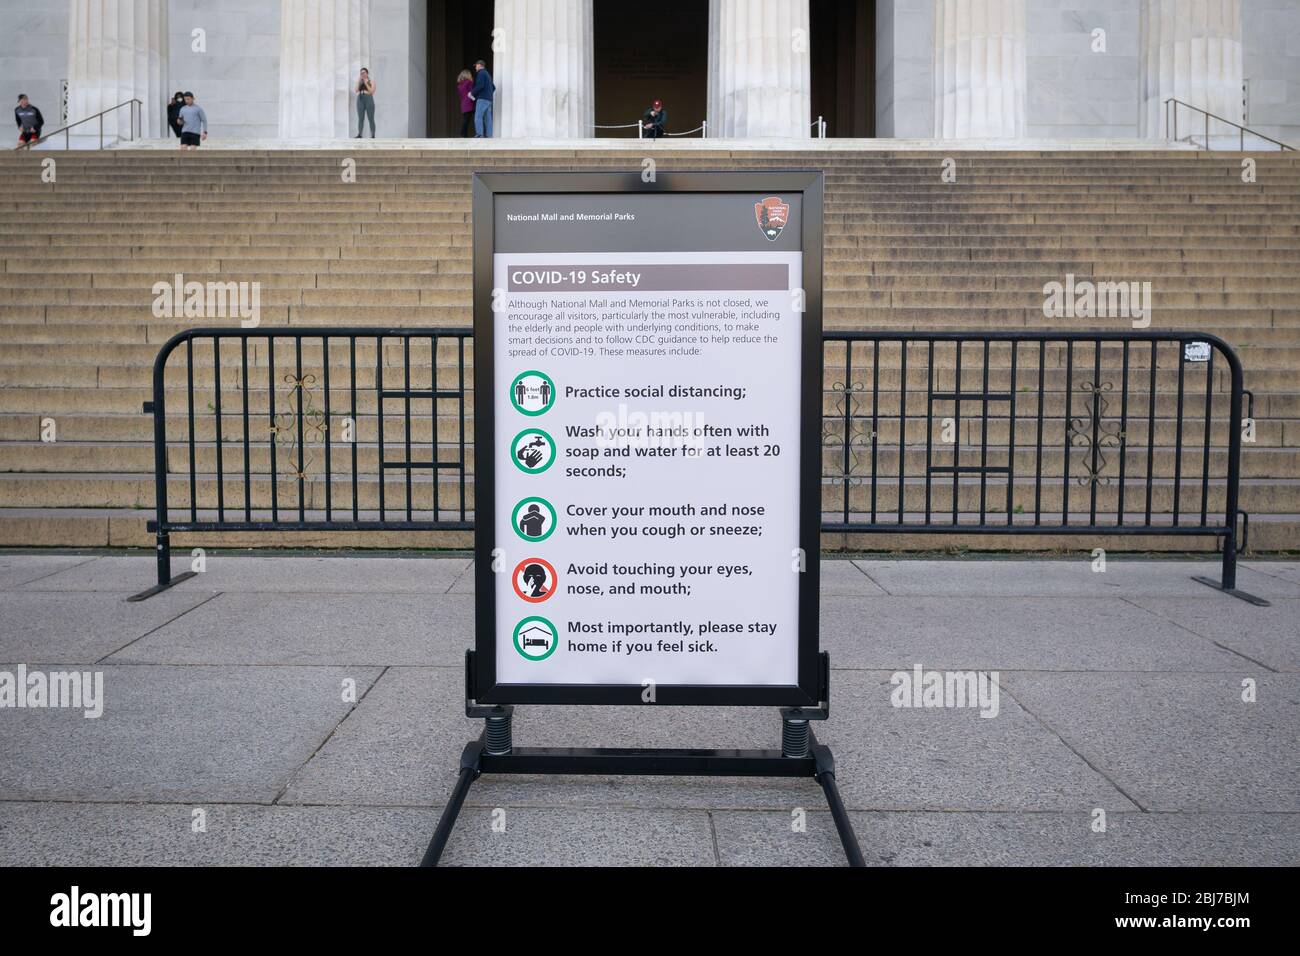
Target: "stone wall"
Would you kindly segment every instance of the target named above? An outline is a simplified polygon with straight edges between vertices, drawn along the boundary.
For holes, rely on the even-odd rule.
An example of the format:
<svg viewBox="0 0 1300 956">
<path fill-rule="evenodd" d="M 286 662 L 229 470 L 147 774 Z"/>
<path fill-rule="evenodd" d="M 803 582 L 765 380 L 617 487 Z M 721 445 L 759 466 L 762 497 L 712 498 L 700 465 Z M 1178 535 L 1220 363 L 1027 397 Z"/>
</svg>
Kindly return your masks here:
<svg viewBox="0 0 1300 956">
<path fill-rule="evenodd" d="M 1134 0 L 1027 0 L 1027 73 L 1026 134 L 1031 137 L 1062 138 L 1129 138 L 1138 136 L 1139 9 Z M 1094 45 L 1100 46 L 1104 40 L 1104 52 L 1093 52 Z M 1094 30 L 1105 31 L 1094 40 Z"/>
<path fill-rule="evenodd" d="M 1300 2 L 1296 0 L 1245 0 L 1243 15 L 1243 60 L 1245 80 L 1249 91 L 1247 101 L 1247 126 L 1295 146 L 1300 146 Z"/>
<path fill-rule="evenodd" d="M 224 139 L 276 137 L 278 131 L 280 0 L 170 0 L 170 91 L 192 91 L 209 118 L 210 144 L 217 145 Z M 196 49 L 195 30 L 204 30 L 204 49 Z"/>
<path fill-rule="evenodd" d="M 67 0 L 43 0 L 39 5 L 11 0 L 0 0 L 0 75 L 5 78 L 3 123 L 13 138 L 0 140 L 6 147 L 16 143 L 16 131 L 11 114 L 19 92 L 25 92 L 42 112 L 50 131 L 60 126 L 61 81 L 67 78 L 69 13 Z"/>
</svg>

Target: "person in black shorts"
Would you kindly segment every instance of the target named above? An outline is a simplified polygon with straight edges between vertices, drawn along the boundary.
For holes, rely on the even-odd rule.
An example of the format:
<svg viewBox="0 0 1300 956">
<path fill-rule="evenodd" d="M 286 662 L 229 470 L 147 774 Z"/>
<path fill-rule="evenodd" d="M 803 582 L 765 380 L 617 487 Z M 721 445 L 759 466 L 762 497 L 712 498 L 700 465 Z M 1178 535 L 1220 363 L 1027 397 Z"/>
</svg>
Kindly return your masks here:
<svg viewBox="0 0 1300 956">
<path fill-rule="evenodd" d="M 186 91 L 184 95 L 185 104 L 179 112 L 178 119 L 181 131 L 180 140 L 180 150 L 197 149 L 208 134 L 208 123 L 205 111 L 195 103 L 195 98 L 192 92 Z"/>
</svg>

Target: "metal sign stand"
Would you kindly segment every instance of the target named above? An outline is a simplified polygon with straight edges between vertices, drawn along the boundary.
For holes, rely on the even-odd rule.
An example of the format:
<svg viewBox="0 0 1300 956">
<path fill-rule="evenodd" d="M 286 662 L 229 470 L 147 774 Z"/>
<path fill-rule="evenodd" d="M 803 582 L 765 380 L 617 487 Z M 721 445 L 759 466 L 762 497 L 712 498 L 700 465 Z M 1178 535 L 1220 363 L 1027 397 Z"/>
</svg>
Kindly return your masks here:
<svg viewBox="0 0 1300 956">
<path fill-rule="evenodd" d="M 467 743 L 461 755 L 458 779 L 421 862 L 421 867 L 437 867 L 473 781 L 484 774 L 620 775 L 814 778 L 821 785 L 849 865 L 858 868 L 866 865 L 851 822 L 836 785 L 834 758 L 829 747 L 816 741 L 809 722 L 829 717 L 829 654 L 820 652 L 822 700 L 817 708 L 781 707 L 782 741 L 781 750 L 691 749 L 669 748 L 596 748 L 514 747 L 512 737 L 513 705 L 478 705 L 473 695 L 474 651 L 466 651 L 466 717 L 485 719 L 483 735 Z"/>
</svg>

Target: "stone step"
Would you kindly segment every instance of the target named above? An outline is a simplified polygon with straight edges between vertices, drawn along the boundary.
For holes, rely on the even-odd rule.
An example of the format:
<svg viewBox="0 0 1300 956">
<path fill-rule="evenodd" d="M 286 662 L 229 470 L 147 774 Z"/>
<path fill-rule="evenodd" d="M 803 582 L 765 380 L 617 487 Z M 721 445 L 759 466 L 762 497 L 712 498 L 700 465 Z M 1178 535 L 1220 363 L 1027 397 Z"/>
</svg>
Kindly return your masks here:
<svg viewBox="0 0 1300 956">
<path fill-rule="evenodd" d="M 152 369 L 144 365 L 114 365 L 35 364 L 29 365 L 0 365 L 0 389 L 69 388 L 98 389 L 150 388 L 153 380 Z M 923 368 L 924 347 L 909 350 L 913 363 L 907 372 L 906 384 L 910 402 L 926 402 L 927 381 L 936 392 L 954 392 L 959 381 L 951 356 L 945 356 L 932 369 Z M 877 374 L 862 366 L 870 362 L 870 351 L 855 351 L 854 393 L 858 408 L 870 409 L 871 393 L 897 393 L 904 383 L 901 371 L 886 360 Z M 199 401 L 216 402 L 216 376 L 211 365 L 200 361 L 191 372 L 183 363 L 183 354 L 175 355 L 164 371 L 164 388 L 181 393 L 191 381 Z M 979 363 L 968 358 L 961 374 L 962 392 L 980 394 L 984 388 L 1003 394 L 1014 387 L 1006 357 L 990 364 L 986 383 Z M 1092 377 L 1092 356 L 1079 350 L 1072 373 L 1061 367 L 1046 367 L 1041 378 L 1046 393 L 1061 394 L 1072 384 L 1077 391 L 1081 381 Z M 381 380 L 386 390 L 407 388 L 407 369 L 393 362 L 380 369 L 359 360 L 355 373 L 356 390 L 373 390 Z M 1252 368 L 1247 384 L 1259 392 L 1294 392 L 1298 387 L 1293 369 L 1283 368 Z M 1015 374 L 1014 388 L 1024 403 L 1033 403 L 1040 383 L 1034 352 L 1027 352 Z M 238 403 L 244 384 L 244 370 L 231 361 L 221 367 L 222 402 Z M 331 365 L 330 403 L 347 402 L 354 377 L 344 363 Z M 285 377 L 297 374 L 291 345 L 278 354 L 273 391 L 286 398 L 292 387 Z M 1163 368 L 1156 371 L 1157 400 L 1175 401 L 1179 382 L 1178 369 Z M 270 369 L 264 362 L 248 367 L 248 393 L 261 401 L 267 392 Z M 1206 393 L 1205 375 L 1194 366 L 1182 373 L 1184 396 L 1188 401 Z M 303 374 L 317 377 L 307 385 L 308 395 L 321 391 L 317 401 L 324 401 L 324 367 L 304 357 Z M 414 389 L 433 389 L 433 376 L 428 364 L 411 364 L 408 383 Z M 844 372 L 838 363 L 823 370 L 823 385 L 831 399 L 844 387 Z M 438 366 L 437 386 L 442 389 L 457 388 L 461 370 L 452 362 Z M 1130 369 L 1131 391 L 1148 390 L 1151 380 L 1146 362 L 1134 363 Z M 1122 389 L 1122 372 L 1110 364 L 1101 371 L 1115 391 L 1105 401 L 1117 403 Z M 1231 376 L 1224 363 L 1219 361 L 1212 380 L 1212 392 L 1222 394 L 1230 388 Z M 892 408 L 897 407 L 897 395 L 884 395 Z M 965 398 L 963 412 L 980 399 Z M 472 362 L 466 364 L 465 379 L 469 385 Z"/>
<path fill-rule="evenodd" d="M 13 348 L 0 356 L 0 368 L 38 366 L 77 367 L 82 380 L 93 384 L 97 372 L 143 371 L 149 374 L 160 348 L 150 344 L 80 343 L 72 339 L 50 342 L 32 333 L 50 329 L 44 325 L 24 325 L 21 333 L 7 337 Z M 358 337 L 329 332 L 305 334 L 301 341 L 281 336 L 275 339 L 276 368 L 299 360 L 319 375 L 324 357 L 323 338 L 329 337 L 332 375 L 348 375 L 349 358 L 373 377 L 377 355 L 376 340 L 371 333 Z M 1252 370 L 1292 367 L 1300 356 L 1300 330 L 1244 330 L 1235 331 L 1234 338 L 1257 337 L 1263 341 L 1238 343 L 1234 350 Z M 1022 375 L 1036 374 L 1041 350 L 1045 369 L 1064 369 L 1072 357 L 1076 367 L 1092 366 L 1095 346 L 1084 339 L 1069 346 L 1060 340 L 1016 342 L 1014 351 Z M 430 339 L 438 338 L 440 376 L 455 372 L 461 364 L 473 369 L 473 340 L 432 329 L 428 336 L 413 334 L 409 345 L 411 369 L 430 369 Z M 900 332 L 877 332 L 881 337 L 878 347 L 869 339 L 853 340 L 852 363 L 863 375 L 869 375 L 874 364 L 896 371 L 901 359 Z M 265 369 L 271 352 L 264 337 L 221 339 L 220 359 L 223 369 Z M 956 367 L 957 348 L 953 341 L 935 340 L 931 349 L 926 340 L 918 339 L 907 344 L 911 372 L 924 376 L 926 366 L 940 371 Z M 970 331 L 962 346 L 962 366 L 978 379 L 984 358 L 981 331 Z M 211 382 L 214 339 L 201 335 L 194 340 L 196 375 L 208 375 L 195 381 Z M 408 363 L 402 338 L 384 335 L 383 367 L 401 369 Z M 1010 370 L 1013 343 L 990 338 L 988 361 L 991 370 Z M 1130 343 L 1128 366 L 1131 374 L 1150 369 L 1151 343 L 1137 340 Z M 824 359 L 829 372 L 842 368 L 846 360 L 846 340 L 831 338 L 824 344 Z M 1119 342 L 1104 342 L 1102 372 L 1119 376 L 1124 352 Z M 1167 339 L 1158 345 L 1158 368 L 1177 372 L 1178 351 Z M 168 359 L 169 374 L 185 368 L 185 346 L 181 343 Z"/>
<path fill-rule="evenodd" d="M 258 288 L 258 308 L 276 308 L 296 305 L 333 307 L 368 306 L 464 305 L 470 302 L 470 287 L 458 277 L 430 276 L 441 281 L 417 288 Z M 854 305 L 926 308 L 1043 309 L 1045 298 L 1043 288 L 1022 290 L 875 289 L 865 285 L 855 288 L 839 288 L 831 281 L 824 290 L 823 303 L 825 308 L 848 308 Z M 151 314 L 157 296 L 151 284 L 142 282 L 130 289 L 10 290 L 4 298 L 12 306 L 43 304 L 52 307 L 129 306 Z M 1297 299 L 1296 291 L 1255 290 L 1213 291 L 1151 290 L 1149 304 L 1153 313 L 1173 308 L 1289 309 Z M 251 303 L 251 292 L 236 289 L 233 293 L 222 291 L 217 302 L 228 302 L 231 309 L 242 302 Z M 1102 290 L 1097 300 L 1104 306 L 1110 295 Z M 1130 295 L 1128 281 L 1122 281 L 1124 300 Z M 229 282 L 248 282 L 242 277 L 230 277 Z M 1117 308 L 1121 301 L 1118 291 L 1113 298 Z"/>
<path fill-rule="evenodd" d="M 824 307 L 823 324 L 826 332 L 911 329 L 939 331 L 969 329 L 1054 328 L 1068 322 L 1076 326 L 1075 332 L 1133 330 L 1132 318 L 1044 318 L 1041 302 L 1033 308 L 987 308 L 971 305 L 921 306 L 855 303 L 859 298 L 846 292 L 843 304 Z M 468 293 L 436 292 L 421 293 L 426 302 L 419 305 L 332 305 L 262 306 L 259 311 L 261 330 L 293 326 L 441 328 L 469 327 L 473 318 Z M 159 325 L 171 330 L 226 323 L 236 328 L 238 316 L 195 318 L 183 323 L 171 316 L 156 317 L 140 306 L 112 305 L 90 306 L 24 304 L 0 306 L 0 325 L 66 324 Z M 1300 311 L 1267 307 L 1206 307 L 1174 305 L 1156 308 L 1151 315 L 1152 328 L 1178 331 L 1226 332 L 1230 339 L 1232 328 L 1300 327 Z M 149 336 L 152 341 L 166 341 L 170 334 Z M 434 305 L 435 297 L 449 300 Z"/>
<path fill-rule="evenodd" d="M 826 290 L 862 289 L 913 292 L 940 291 L 1016 291 L 1042 294 L 1045 281 L 1062 281 L 1060 276 L 1049 276 L 1040 271 L 955 274 L 890 274 L 857 268 L 845 267 L 825 275 Z M 28 273 L 0 273 L 0 289 L 6 289 L 5 299 L 13 303 L 39 301 L 63 303 L 78 301 L 77 297 L 112 302 L 115 295 L 134 295 L 127 302 L 153 303 L 152 283 L 130 274 L 61 273 L 44 278 L 37 289 Z M 238 275 L 238 281 L 261 283 L 264 298 L 270 290 L 339 289 L 469 289 L 469 273 L 395 274 L 365 276 L 316 272 L 312 279 L 269 272 L 255 272 Z M 1185 273 L 1153 275 L 1143 280 L 1151 283 L 1153 294 L 1238 292 L 1300 293 L 1300 276 L 1280 266 L 1276 274 L 1231 276 Z M 184 273 L 184 281 L 215 282 L 235 281 L 227 273 Z M 1112 278 L 1076 273 L 1076 279 Z M 174 280 L 174 274 L 158 276 L 158 281 Z"/>
<path fill-rule="evenodd" d="M 259 282 L 262 327 L 459 327 L 471 323 L 469 186 L 473 169 L 640 169 L 641 144 L 546 149 L 357 147 L 341 142 L 338 150 L 213 150 L 182 157 L 167 149 L 57 155 L 58 181 L 0 197 L 0 465 L 4 487 L 44 506 L 0 512 L 0 542 L 151 545 L 143 525 L 152 496 L 152 416 L 141 414 L 158 348 L 178 330 L 208 321 L 153 315 L 153 284 L 183 272 L 187 280 Z M 958 152 L 958 184 L 941 183 L 938 151 L 802 148 L 767 152 L 703 143 L 655 151 L 661 169 L 817 167 L 826 169 L 825 322 L 827 329 L 923 330 L 1128 329 L 1127 320 L 1043 317 L 1044 286 L 1073 272 L 1078 279 L 1151 282 L 1154 329 L 1191 328 L 1222 334 L 1237 348 L 1255 396 L 1256 441 L 1243 448 L 1244 499 L 1253 512 L 1254 543 L 1295 548 L 1300 528 L 1293 484 L 1300 479 L 1300 386 L 1293 380 L 1300 339 L 1300 160 L 1260 153 L 1257 184 L 1240 183 L 1240 157 L 1180 151 Z M 870 468 L 869 430 L 878 433 L 877 470 L 898 468 L 898 347 L 882 348 L 874 423 L 868 395 L 855 390 L 848 452 L 855 469 Z M 322 546 L 467 546 L 465 534 L 306 532 L 295 535 L 217 535 L 195 538 L 259 545 L 307 542 Z M 1049 344 L 1044 405 L 1044 474 L 1061 483 L 1066 431 L 1064 349 Z M 216 458 L 212 358 L 201 354 L 196 371 L 196 493 L 214 497 Z M 1153 435 L 1156 510 L 1171 503 L 1177 424 L 1169 418 L 1178 372 L 1161 367 Z M 922 535 L 855 537 L 882 547 L 1078 547 L 1079 538 Z M 1006 458 L 1009 424 L 994 402 L 986 425 L 967 401 L 958 428 L 966 459 Z M 424 451 L 437 432 L 442 457 L 459 453 L 461 429 L 472 435 L 472 392 L 463 424 L 452 408 L 413 408 L 412 441 Z M 373 345 L 358 346 L 358 469 L 376 467 Z M 269 470 L 267 395 L 255 376 L 267 369 L 262 345 L 251 346 L 251 470 Z M 1037 387 L 1017 379 L 1016 471 L 1034 466 Z M 238 350 L 232 343 L 222 351 L 223 435 L 243 439 Z M 166 392 L 170 466 L 189 468 L 184 389 Z M 1148 402 L 1134 394 L 1128 420 L 1126 470 L 1145 465 Z M 842 345 L 827 348 L 825 410 L 844 410 Z M 843 418 L 824 422 L 823 468 L 843 465 Z M 0 171 L 36 185 L 38 156 L 0 154 Z M 904 472 L 926 467 L 922 423 L 908 422 Z M 1199 478 L 1196 421 L 1185 422 L 1182 468 Z M 989 357 L 991 387 L 1011 387 L 1007 352 L 994 346 Z M 908 410 L 924 409 L 926 380 L 912 356 Z M 962 363 L 964 388 L 982 380 L 980 346 L 971 344 Z M 951 386 L 954 354 L 940 345 L 935 352 L 935 386 Z M 400 377 L 405 359 L 395 341 L 384 348 L 384 370 Z M 1191 370 L 1188 415 L 1203 405 L 1204 375 Z M 863 345 L 858 345 L 853 385 L 871 386 Z M 41 419 L 55 417 L 60 442 L 39 444 Z M 359 181 L 344 185 L 338 167 L 350 155 L 358 162 Z M 242 472 L 241 446 L 225 444 L 222 465 Z M 416 351 L 411 363 L 414 384 L 425 383 L 429 359 Z M 1140 347 L 1129 355 L 1135 388 L 1147 373 Z M 1183 537 L 1151 546 L 1199 549 L 1214 542 Z M 304 370 L 321 366 L 321 346 L 303 344 Z M 387 415 L 386 437 L 404 443 L 402 419 Z M 1083 345 L 1072 384 L 1089 370 Z M 1220 419 L 1210 437 L 1221 446 L 1228 427 Z M 1071 413 L 1088 409 L 1082 394 L 1071 395 Z M 960 508 L 972 507 L 970 486 L 962 482 Z M 335 420 L 346 388 L 329 395 Z M 308 496 L 323 494 L 323 480 L 306 481 Z M 188 215 L 159 217 L 162 201 Z M 1210 453 L 1212 473 L 1227 464 L 1218 450 Z M 377 499 L 378 482 L 368 477 L 362 493 Z M 907 484 L 903 508 L 917 504 L 915 487 Z M 1224 368 L 1217 362 L 1213 386 L 1224 387 Z M 432 496 L 426 474 L 412 486 Z M 179 363 L 167 381 L 184 386 Z M 864 486 L 854 485 L 849 496 L 859 506 Z M 1098 488 L 1102 508 L 1115 490 Z M 1025 507 L 1021 484 L 1012 503 Z M 339 467 L 351 469 L 351 447 Z"/>
</svg>

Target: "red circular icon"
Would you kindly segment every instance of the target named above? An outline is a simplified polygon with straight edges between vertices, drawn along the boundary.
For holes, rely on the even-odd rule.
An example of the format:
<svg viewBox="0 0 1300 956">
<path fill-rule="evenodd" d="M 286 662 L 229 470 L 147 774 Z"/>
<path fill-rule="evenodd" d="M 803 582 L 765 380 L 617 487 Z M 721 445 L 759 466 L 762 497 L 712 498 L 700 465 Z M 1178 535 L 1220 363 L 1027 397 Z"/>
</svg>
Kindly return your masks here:
<svg viewBox="0 0 1300 956">
<path fill-rule="evenodd" d="M 517 564 L 512 575 L 512 584 L 516 594 L 528 603 L 541 603 L 549 599 L 554 592 L 557 576 L 553 566 L 543 559 L 534 557 L 525 559 Z"/>
</svg>

